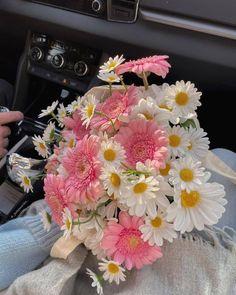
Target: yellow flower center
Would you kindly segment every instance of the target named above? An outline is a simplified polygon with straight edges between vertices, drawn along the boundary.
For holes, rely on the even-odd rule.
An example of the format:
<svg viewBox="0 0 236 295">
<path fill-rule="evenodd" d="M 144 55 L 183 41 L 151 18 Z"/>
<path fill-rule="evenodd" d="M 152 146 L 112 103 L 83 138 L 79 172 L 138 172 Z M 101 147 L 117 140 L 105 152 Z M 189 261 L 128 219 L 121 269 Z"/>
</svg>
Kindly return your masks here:
<svg viewBox="0 0 236 295">
<path fill-rule="evenodd" d="M 170 135 L 169 138 L 169 144 L 170 146 L 175 148 L 175 147 L 179 146 L 181 142 L 181 138 L 177 135 L 173 134 L 174 135 Z"/>
<path fill-rule="evenodd" d="M 146 183 L 140 182 L 141 183 L 137 183 L 133 188 L 134 193 L 139 194 L 139 193 L 143 193 L 147 190 L 147 186 L 148 187 Z"/>
<path fill-rule="evenodd" d="M 187 104 L 189 100 L 189 98 L 188 94 L 184 92 L 181 92 L 177 94 L 175 98 L 176 103 L 181 106 L 183 106 Z"/>
<path fill-rule="evenodd" d="M 44 143 L 39 143 L 39 145 L 40 149 L 45 150 L 46 150 L 46 147 Z"/>
<path fill-rule="evenodd" d="M 61 118 L 65 118 L 66 116 L 66 114 L 63 110 L 61 113 L 60 111 L 60 116 Z"/>
<path fill-rule="evenodd" d="M 118 187 L 120 186 L 121 180 L 118 174 L 114 173 L 112 173 L 110 177 L 110 180 L 113 186 Z"/>
<path fill-rule="evenodd" d="M 170 164 L 166 163 L 166 167 L 162 169 L 159 170 L 161 175 L 163 176 L 167 176 L 171 167 Z"/>
<path fill-rule="evenodd" d="M 73 148 L 75 144 L 75 140 L 73 138 L 71 139 L 70 139 L 68 143 L 68 147 Z"/>
<path fill-rule="evenodd" d="M 24 176 L 23 181 L 25 185 L 29 186 L 30 184 L 30 179 L 26 176 Z"/>
<path fill-rule="evenodd" d="M 143 114 L 146 120 L 153 120 L 154 119 L 153 115 L 149 114 L 151 113 L 146 112 L 144 113 Z"/>
<path fill-rule="evenodd" d="M 117 265 L 114 263 L 109 263 L 108 266 L 108 271 L 113 274 L 115 274 L 119 272 L 119 268 L 118 265 Z"/>
<path fill-rule="evenodd" d="M 134 249 L 137 248 L 138 244 L 139 246 L 140 240 L 137 238 L 139 237 L 133 236 L 132 236 L 128 238 L 128 245 L 130 249 Z"/>
<path fill-rule="evenodd" d="M 156 217 L 156 218 L 151 220 L 151 225 L 155 228 L 159 228 L 162 224 L 162 219 L 160 217 Z"/>
<path fill-rule="evenodd" d="M 183 190 L 181 193 L 181 205 L 185 208 L 192 208 L 197 206 L 200 200 L 200 194 L 196 191 L 192 191 L 189 193 L 186 192 L 186 190 Z"/>
<path fill-rule="evenodd" d="M 167 111 L 172 111 L 172 108 L 171 108 L 164 104 L 160 104 L 162 105 L 159 105 L 159 108 L 169 110 Z"/>
<path fill-rule="evenodd" d="M 87 108 L 86 113 L 89 118 L 93 115 L 94 109 L 94 105 L 92 104 L 88 104 Z"/>
<path fill-rule="evenodd" d="M 108 69 L 110 70 L 116 67 L 117 63 L 114 61 L 113 61 L 109 64 Z"/>
<path fill-rule="evenodd" d="M 117 77 L 113 76 L 109 76 L 108 79 L 111 83 L 112 82 L 115 81 Z"/>
<path fill-rule="evenodd" d="M 191 141 L 190 143 L 189 141 L 188 150 L 192 150 L 193 146 Z"/>
<path fill-rule="evenodd" d="M 104 156 L 105 160 L 110 161 L 114 161 L 116 158 L 116 153 L 115 151 L 111 149 L 108 149 L 104 151 Z"/>
<path fill-rule="evenodd" d="M 193 171 L 187 168 L 185 168 L 181 170 L 179 176 L 180 174 L 180 178 L 185 182 L 189 182 L 192 181 L 194 177 L 193 172 Z"/>
<path fill-rule="evenodd" d="M 67 229 L 68 230 L 69 230 L 71 225 L 71 221 L 67 218 L 65 224 L 65 225 Z"/>
</svg>

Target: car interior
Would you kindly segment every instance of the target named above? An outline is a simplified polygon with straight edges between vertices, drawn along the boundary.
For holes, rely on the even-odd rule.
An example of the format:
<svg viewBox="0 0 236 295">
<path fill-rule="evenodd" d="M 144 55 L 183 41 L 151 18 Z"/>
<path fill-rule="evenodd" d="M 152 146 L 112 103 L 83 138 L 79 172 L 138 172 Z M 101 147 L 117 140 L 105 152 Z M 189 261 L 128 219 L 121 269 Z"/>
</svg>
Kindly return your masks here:
<svg viewBox="0 0 236 295">
<path fill-rule="evenodd" d="M 236 21 L 235 17 L 236 3 L 231 0 L 201 0 L 197 1 L 181 0 L 166 1 L 162 0 L 20 0 L 0 0 L 0 78 L 9 81 L 14 87 L 14 100 L 13 109 L 23 111 L 25 118 L 22 127 L 25 133 L 29 135 L 42 132 L 45 121 L 38 118 L 39 112 L 57 99 L 61 103 L 68 104 L 78 96 L 82 96 L 91 87 L 102 85 L 97 76 L 98 68 L 108 57 L 123 54 L 126 60 L 157 54 L 167 54 L 172 67 L 169 74 L 165 80 L 151 77 L 150 81 L 157 84 L 172 83 L 177 80 L 192 81 L 203 94 L 201 99 L 202 105 L 198 112 L 202 128 L 208 133 L 211 143 L 211 148 L 221 147 L 236 151 L 235 138 L 235 121 L 234 100 L 236 96 Z M 22 149 L 25 155 L 29 154 L 29 148 L 27 144 Z M 126 76 L 126 84 L 132 75 L 132 82 L 135 77 L 131 74 Z M 11 216 L 13 211 L 9 212 L 4 216 Z M 30 155 L 34 155 L 31 147 Z M 224 132 L 229 127 L 230 132 Z M 20 208 L 24 207 L 21 202 Z"/>
</svg>

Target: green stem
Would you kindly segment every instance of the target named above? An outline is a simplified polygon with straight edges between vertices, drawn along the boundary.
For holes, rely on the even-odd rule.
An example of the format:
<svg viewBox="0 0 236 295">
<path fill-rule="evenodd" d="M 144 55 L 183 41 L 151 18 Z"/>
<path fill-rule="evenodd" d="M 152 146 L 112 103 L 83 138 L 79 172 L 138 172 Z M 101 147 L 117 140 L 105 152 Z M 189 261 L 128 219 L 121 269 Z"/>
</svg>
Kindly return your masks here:
<svg viewBox="0 0 236 295">
<path fill-rule="evenodd" d="M 121 165 L 125 167 L 126 169 L 130 170 L 132 169 L 125 164 L 126 163 L 121 162 Z"/>
<path fill-rule="evenodd" d="M 95 215 L 95 219 L 100 228 L 102 229 L 102 227 L 99 222 L 97 218 L 97 215 Z"/>
<path fill-rule="evenodd" d="M 120 77 L 120 80 L 122 85 L 125 89 L 126 92 L 128 88 L 127 88 L 126 84 L 125 84 L 122 76 L 118 76 Z"/>
<path fill-rule="evenodd" d="M 87 223 L 93 219 L 94 215 L 94 213 L 92 213 L 90 217 L 88 219 L 84 221 L 80 221 L 78 217 L 78 222 L 73 222 L 74 225 L 78 225 Z"/>
<path fill-rule="evenodd" d="M 123 174 L 133 175 L 137 175 L 135 176 L 140 175 L 144 175 L 148 177 L 149 176 L 151 176 L 151 174 L 147 172 L 140 171 L 131 169 L 128 170 L 123 172 Z"/>
<path fill-rule="evenodd" d="M 53 120 L 54 118 L 59 125 L 60 122 L 54 112 L 52 112 L 50 113 L 53 118 Z"/>
<path fill-rule="evenodd" d="M 127 169 L 127 171 L 122 172 L 125 174 L 142 174 L 148 176 L 152 175 L 151 174 L 147 172 L 139 171 L 131 168 L 126 165 L 125 163 L 121 162 L 121 165 Z"/>
<path fill-rule="evenodd" d="M 95 114 L 102 116 L 103 116 L 108 119 L 111 123 L 112 127 L 115 133 L 116 131 L 114 123 L 111 118 L 104 113 L 96 111 L 95 110 Z"/>
<path fill-rule="evenodd" d="M 35 180 L 44 179 L 46 175 L 47 174 L 39 174 L 41 175 L 33 176 L 29 177 L 30 179 L 31 180 Z"/>
<path fill-rule="evenodd" d="M 143 83 L 146 91 L 147 90 L 148 90 L 149 85 L 148 82 L 147 77 L 145 72 L 143 72 L 142 75 Z"/>
</svg>

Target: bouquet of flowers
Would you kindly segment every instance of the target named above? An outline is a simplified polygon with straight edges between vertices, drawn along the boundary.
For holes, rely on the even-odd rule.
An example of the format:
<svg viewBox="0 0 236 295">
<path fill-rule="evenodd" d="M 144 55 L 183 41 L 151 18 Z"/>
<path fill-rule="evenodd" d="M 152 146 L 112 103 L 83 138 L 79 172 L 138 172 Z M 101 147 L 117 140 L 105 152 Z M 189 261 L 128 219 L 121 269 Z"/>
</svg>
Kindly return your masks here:
<svg viewBox="0 0 236 295">
<path fill-rule="evenodd" d="M 153 263 L 162 256 L 161 247 L 165 241 L 172 242 L 180 234 L 191 231 L 195 228 L 200 231 L 206 226 L 216 224 L 223 213 L 226 202 L 224 188 L 221 184 L 209 182 L 210 174 L 205 168 L 203 160 L 208 152 L 209 142 L 207 135 L 199 125 L 196 112 L 197 107 L 201 105 L 200 100 L 201 94 L 191 82 L 178 81 L 173 85 L 148 85 L 148 78 L 151 73 L 165 78 L 169 70 L 168 56 L 154 56 L 132 61 L 125 62 L 122 55 L 111 58 L 101 66 L 98 77 L 108 84 L 93 89 L 67 106 L 55 102 L 38 116 L 41 117 L 51 115 L 51 119 L 42 137 L 36 135 L 33 140 L 36 149 L 41 156 L 48 158 L 44 182 L 45 199 L 51 211 L 42 213 L 46 229 L 49 230 L 51 221 L 56 222 L 64 233 L 64 239 L 75 238 L 94 254 L 98 259 L 99 274 L 87 269 L 88 274 L 93 280 L 92 286 L 97 288 L 98 295 L 103 293 L 102 285 L 104 281 L 119 283 L 125 280 L 127 271 Z M 125 85 L 123 75 L 127 72 L 132 72 L 142 79 L 144 86 Z M 27 190 L 32 189 L 31 179 L 21 175 L 23 187 Z M 55 132 L 55 126 L 63 127 L 59 136 Z"/>
</svg>

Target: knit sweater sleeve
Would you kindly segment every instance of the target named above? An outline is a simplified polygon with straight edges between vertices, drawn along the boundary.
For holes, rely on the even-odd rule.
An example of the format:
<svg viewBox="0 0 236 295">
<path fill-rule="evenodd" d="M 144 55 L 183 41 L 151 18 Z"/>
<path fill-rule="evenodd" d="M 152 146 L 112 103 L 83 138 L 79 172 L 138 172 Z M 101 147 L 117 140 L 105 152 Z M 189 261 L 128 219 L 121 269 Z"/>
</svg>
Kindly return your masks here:
<svg viewBox="0 0 236 295">
<path fill-rule="evenodd" d="M 0 227 L 0 290 L 1 290 L 7 287 L 19 276 L 31 271 L 41 264 L 47 257 L 53 244 L 60 236 L 60 230 L 58 226 L 54 224 L 49 232 L 45 231 L 39 215 L 32 216 L 27 216 L 15 219 L 1 226 Z"/>
</svg>

